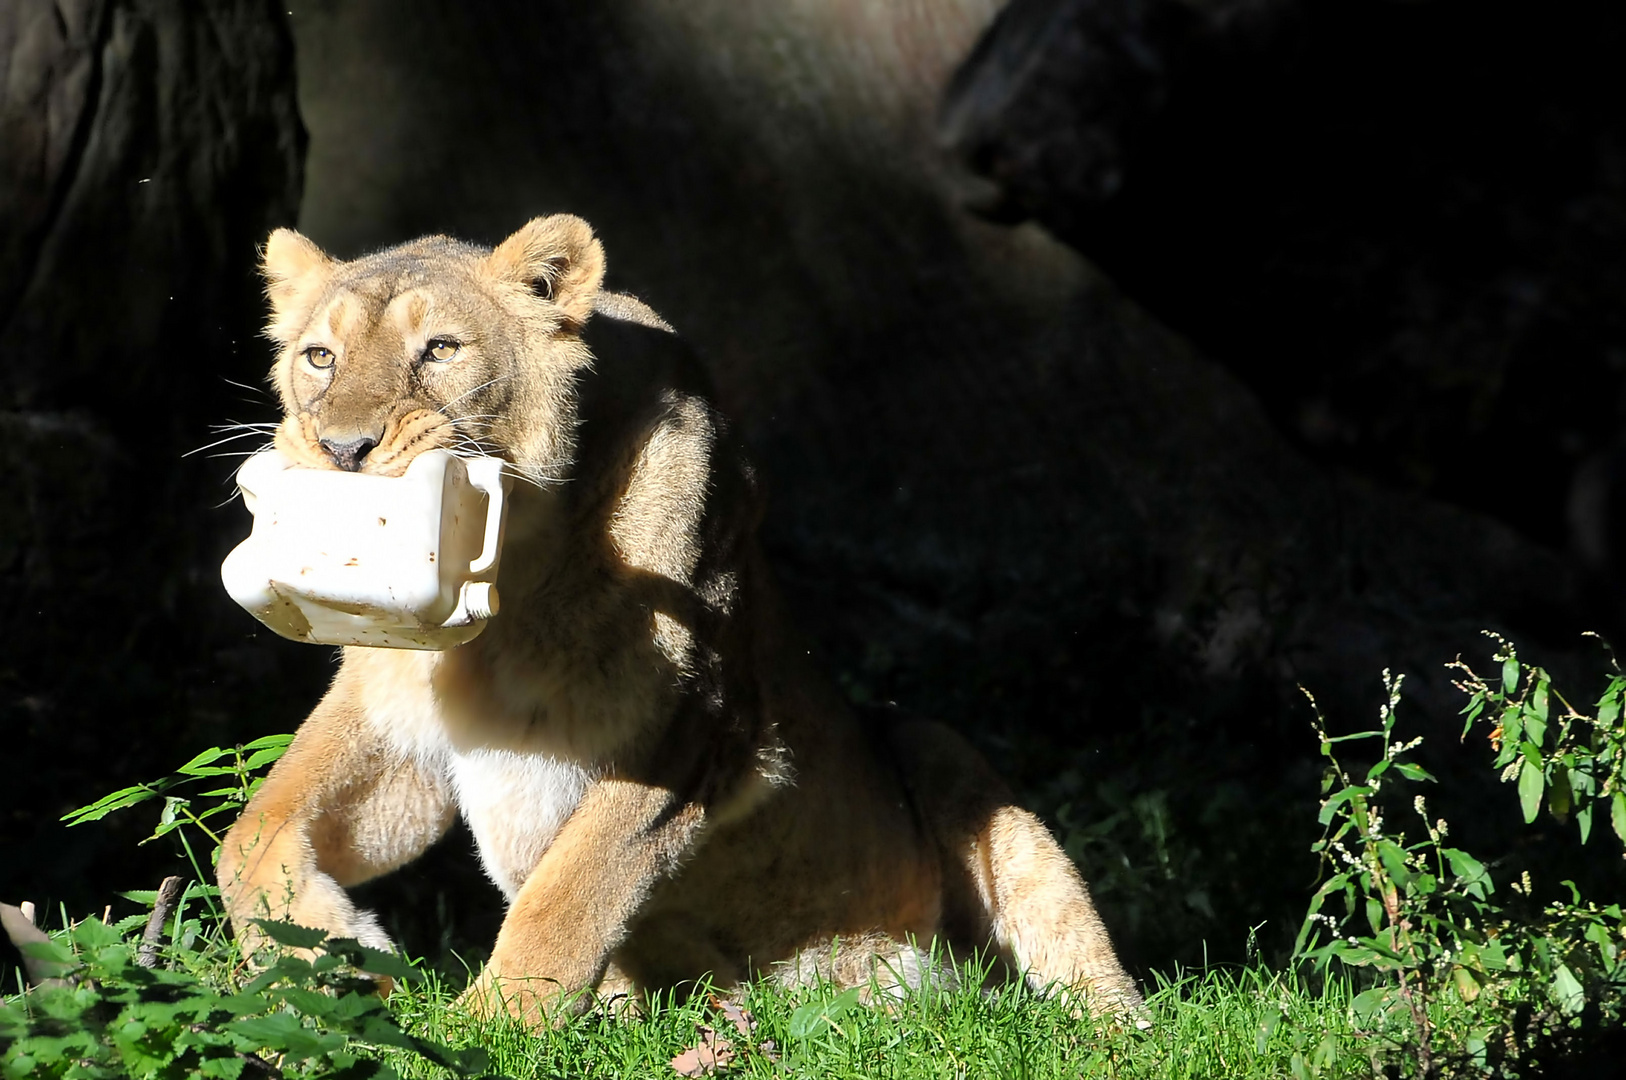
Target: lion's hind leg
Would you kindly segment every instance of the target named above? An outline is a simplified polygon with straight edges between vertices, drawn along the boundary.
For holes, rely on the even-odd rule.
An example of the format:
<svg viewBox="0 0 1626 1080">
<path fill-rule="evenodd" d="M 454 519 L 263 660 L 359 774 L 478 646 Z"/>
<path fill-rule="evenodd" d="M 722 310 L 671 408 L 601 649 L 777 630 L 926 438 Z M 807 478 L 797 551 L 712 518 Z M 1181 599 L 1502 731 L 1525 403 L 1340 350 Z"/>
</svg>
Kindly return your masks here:
<svg viewBox="0 0 1626 1080">
<path fill-rule="evenodd" d="M 902 779 L 943 862 L 945 932 L 954 940 L 991 951 L 1023 974 L 1029 985 L 1038 990 L 1078 995 L 1092 1012 L 1138 1017 L 1144 1007 L 1134 983 L 1122 968 L 1078 870 L 1040 820 L 1015 804 L 1007 788 L 975 749 L 945 726 L 918 719 L 893 720 L 890 732 Z"/>
<path fill-rule="evenodd" d="M 958 853 L 971 866 L 979 897 L 988 916 L 993 941 L 1009 955 L 1032 988 L 1082 993 L 1084 1005 L 1093 1011 L 1136 1016 L 1144 1009 L 1141 996 L 1115 955 L 1110 939 L 1076 867 L 1037 817 L 1011 804 L 995 808 L 981 833 Z"/>
</svg>

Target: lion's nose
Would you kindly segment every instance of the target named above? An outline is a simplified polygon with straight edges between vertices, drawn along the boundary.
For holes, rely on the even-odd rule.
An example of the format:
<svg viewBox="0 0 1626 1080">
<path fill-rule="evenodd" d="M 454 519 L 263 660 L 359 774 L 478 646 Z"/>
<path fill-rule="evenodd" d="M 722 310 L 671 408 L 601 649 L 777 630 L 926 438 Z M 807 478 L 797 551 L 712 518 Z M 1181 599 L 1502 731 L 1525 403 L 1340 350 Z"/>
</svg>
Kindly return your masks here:
<svg viewBox="0 0 1626 1080">
<path fill-rule="evenodd" d="M 342 442 L 322 437 L 318 442 L 338 467 L 346 471 L 358 471 L 367 455 L 377 444 L 377 439 L 370 437 L 364 437 L 351 441 Z"/>
</svg>

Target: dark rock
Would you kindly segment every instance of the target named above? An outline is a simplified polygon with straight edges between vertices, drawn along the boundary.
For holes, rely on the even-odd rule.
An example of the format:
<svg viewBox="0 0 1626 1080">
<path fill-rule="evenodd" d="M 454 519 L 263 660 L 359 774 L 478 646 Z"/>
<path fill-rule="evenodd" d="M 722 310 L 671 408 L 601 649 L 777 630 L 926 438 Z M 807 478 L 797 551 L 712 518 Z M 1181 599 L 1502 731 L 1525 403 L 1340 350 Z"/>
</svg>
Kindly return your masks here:
<svg viewBox="0 0 1626 1080">
<path fill-rule="evenodd" d="M 133 846 L 152 824 L 132 816 L 64 837 L 54 819 L 115 787 L 162 773 L 208 742 L 234 738 L 209 690 L 215 649 L 242 639 L 245 628 L 227 621 L 214 570 L 239 523 L 213 509 L 227 494 L 228 464 L 180 455 L 210 440 L 208 425 L 235 414 L 242 392 L 224 380 L 255 381 L 265 369 L 254 249 L 271 227 L 293 220 L 300 192 L 304 137 L 295 106 L 292 44 L 277 7 L 254 0 L 191 5 L 174 0 L 14 0 L 0 12 L 0 334 L 9 358 L 0 396 L 0 722 L 7 735 L 7 785 L 0 807 L 0 895 L 101 906 L 112 888 L 151 885 L 141 870 L 164 852 Z M 231 695 L 249 729 L 264 723 L 247 692 Z"/>
<path fill-rule="evenodd" d="M 1273 423 L 1314 460 L 1492 514 L 1551 548 L 1573 547 L 1607 586 L 1592 618 L 1621 627 L 1626 537 L 1616 524 L 1626 500 L 1614 460 L 1626 399 L 1626 271 L 1615 254 L 1626 242 L 1626 119 L 1613 103 L 1626 96 L 1620 53 L 1626 42 L 1626 14 L 1613 5 L 1562 3 L 1541 8 L 1502 3 L 1318 0 L 1019 0 L 1003 13 L 958 74 L 944 113 L 944 132 L 958 153 L 996 186 L 981 202 L 1004 220 L 1036 219 L 1079 248 L 1148 309 L 1236 373 L 1258 395 Z"/>
</svg>

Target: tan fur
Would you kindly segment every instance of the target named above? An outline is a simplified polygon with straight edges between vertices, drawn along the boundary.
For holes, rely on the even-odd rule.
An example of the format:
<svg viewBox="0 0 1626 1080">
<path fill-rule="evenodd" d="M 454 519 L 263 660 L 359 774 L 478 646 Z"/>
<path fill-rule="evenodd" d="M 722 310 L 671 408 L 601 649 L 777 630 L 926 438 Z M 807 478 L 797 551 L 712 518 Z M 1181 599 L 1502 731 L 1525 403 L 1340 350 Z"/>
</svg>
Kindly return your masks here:
<svg viewBox="0 0 1626 1080">
<path fill-rule="evenodd" d="M 478 639 L 442 654 L 348 648 L 332 686 L 225 841 L 218 875 L 240 934 L 255 943 L 249 917 L 264 912 L 385 946 L 384 935 L 343 889 L 409 862 L 463 814 L 509 907 L 491 959 L 468 998 L 540 1021 L 562 1003 L 679 987 L 707 973 L 726 984 L 760 973 L 887 986 L 953 978 L 930 958 L 986 950 L 1038 987 L 1057 985 L 1115 1013 L 1140 1007 L 1076 870 L 1038 820 L 1021 810 L 975 751 L 941 725 L 891 718 L 860 719 L 811 665 L 781 614 L 754 537 L 759 505 L 753 473 L 678 338 L 638 300 L 601 291 L 604 252 L 585 221 L 562 215 L 533 221 L 492 251 L 433 236 L 348 263 L 331 260 L 300 235 L 280 229 L 265 246 L 271 335 L 281 349 L 272 376 L 287 413 L 276 445 L 309 466 L 338 467 L 331 445 L 376 440 L 359 469 L 393 476 L 429 447 L 501 455 L 517 475 L 502 571 L 503 611 Z"/>
</svg>

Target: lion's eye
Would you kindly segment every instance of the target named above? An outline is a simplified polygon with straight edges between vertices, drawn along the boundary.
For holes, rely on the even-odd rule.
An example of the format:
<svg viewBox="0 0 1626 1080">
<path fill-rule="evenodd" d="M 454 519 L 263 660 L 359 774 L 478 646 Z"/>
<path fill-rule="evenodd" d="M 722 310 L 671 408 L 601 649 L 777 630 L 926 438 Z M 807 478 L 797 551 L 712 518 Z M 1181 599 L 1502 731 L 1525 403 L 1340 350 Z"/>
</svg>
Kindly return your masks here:
<svg viewBox="0 0 1626 1080">
<path fill-rule="evenodd" d="M 303 351 L 304 359 L 313 367 L 319 369 L 326 369 L 333 366 L 336 357 L 329 349 L 319 346 L 311 346 Z"/>
<path fill-rule="evenodd" d="M 461 347 L 458 342 L 447 339 L 434 339 L 429 342 L 425 350 L 425 359 L 441 362 L 449 361 L 456 357 Z"/>
</svg>

